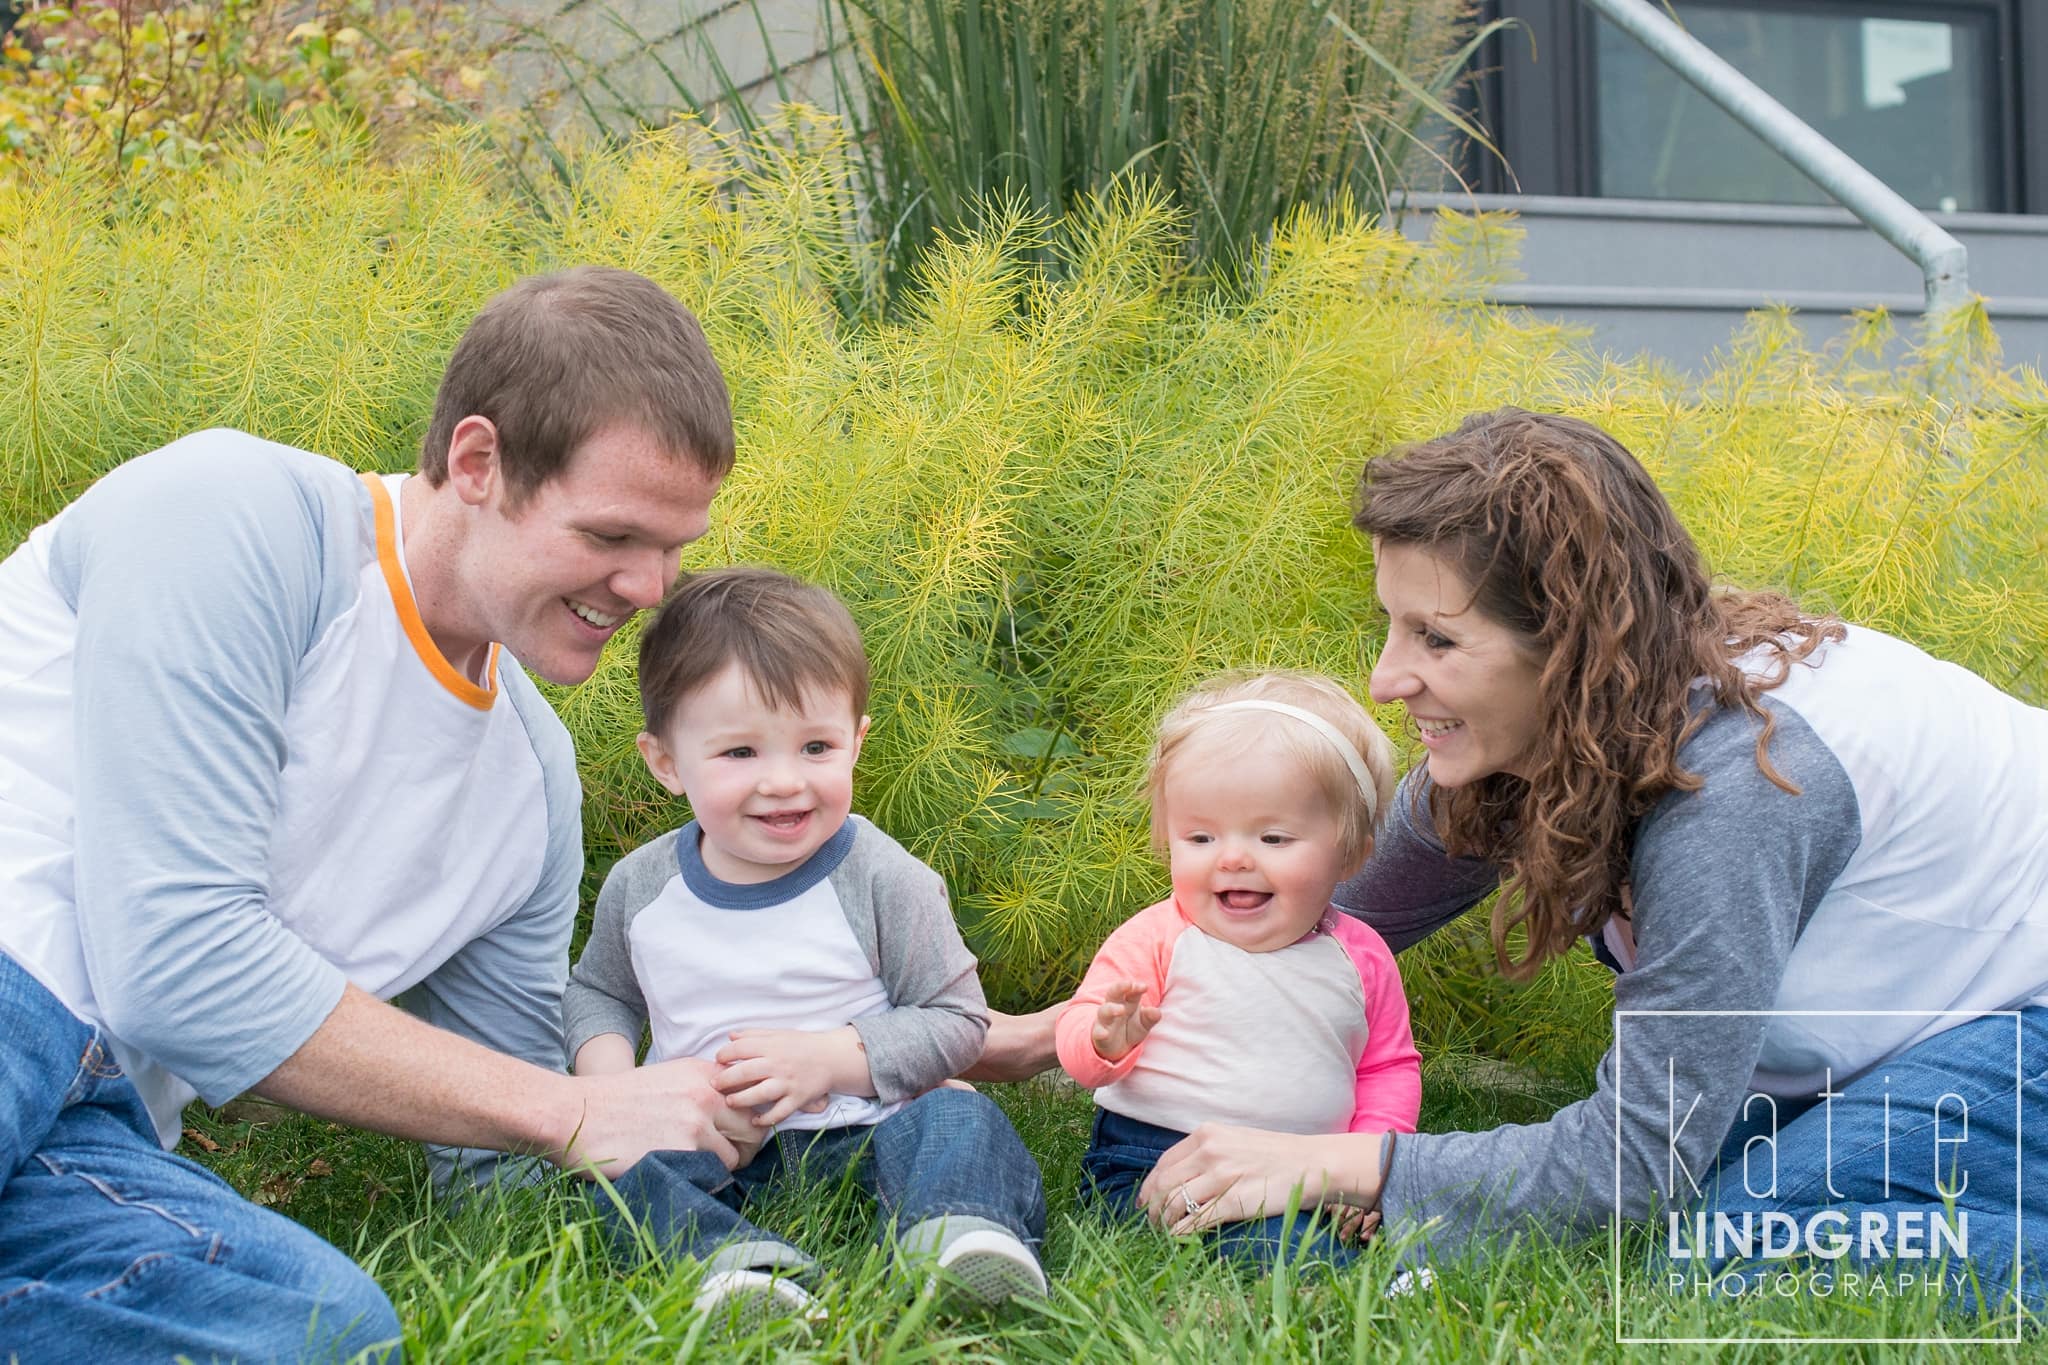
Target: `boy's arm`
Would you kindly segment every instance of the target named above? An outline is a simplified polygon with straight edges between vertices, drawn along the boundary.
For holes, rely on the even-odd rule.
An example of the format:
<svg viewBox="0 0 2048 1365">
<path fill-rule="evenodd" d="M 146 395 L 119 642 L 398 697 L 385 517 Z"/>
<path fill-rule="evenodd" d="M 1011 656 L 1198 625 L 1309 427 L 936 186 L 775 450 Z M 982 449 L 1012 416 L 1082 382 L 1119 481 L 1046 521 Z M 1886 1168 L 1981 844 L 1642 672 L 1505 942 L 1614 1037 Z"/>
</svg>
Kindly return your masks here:
<svg viewBox="0 0 2048 1365">
<path fill-rule="evenodd" d="M 1350 1132 L 1415 1132 L 1421 1097 L 1420 1057 L 1413 1040 L 1408 1005 L 1393 954 L 1377 933 L 1358 921 L 1339 915 L 1331 916 L 1331 931 L 1360 973 L 1368 1035 L 1356 1069 L 1354 1112 L 1348 1127 Z"/>
<path fill-rule="evenodd" d="M 1143 910 L 1112 932 L 1094 958 L 1078 989 L 1055 1021 L 1056 1048 L 1060 1064 L 1078 1084 L 1092 1089 L 1121 1079 L 1134 1068 L 1143 1046 L 1142 1042 L 1114 1060 L 1103 1057 L 1096 1049 L 1092 1035 L 1099 1009 L 1112 988 L 1128 981 L 1140 985 L 1142 1005 L 1162 1006 L 1173 943 L 1188 926 L 1170 899 Z"/>
<path fill-rule="evenodd" d="M 854 848 L 831 878 L 853 931 L 874 964 L 893 1008 L 851 1021 L 877 1097 L 885 1103 L 911 1098 L 948 1078 L 978 1058 L 988 1024 L 987 1006 L 972 957 L 953 919 L 943 878 L 876 828 L 862 822 Z"/>
<path fill-rule="evenodd" d="M 576 1074 L 591 1075 L 631 1070 L 649 1016 L 645 997 L 632 968 L 629 928 L 633 917 L 655 899 L 675 874 L 674 832 L 656 838 L 613 865 L 603 882 L 593 915 L 592 930 L 571 972 L 561 1000 L 567 1059 Z"/>
</svg>

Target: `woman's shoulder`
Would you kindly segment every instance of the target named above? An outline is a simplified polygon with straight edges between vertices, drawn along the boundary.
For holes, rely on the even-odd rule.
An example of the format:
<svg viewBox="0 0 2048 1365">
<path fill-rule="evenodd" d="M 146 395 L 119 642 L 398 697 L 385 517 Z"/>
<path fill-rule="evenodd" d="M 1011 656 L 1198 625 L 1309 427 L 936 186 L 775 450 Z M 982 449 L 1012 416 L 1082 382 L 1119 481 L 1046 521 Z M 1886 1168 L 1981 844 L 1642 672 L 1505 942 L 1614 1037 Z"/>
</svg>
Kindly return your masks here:
<svg viewBox="0 0 2048 1365">
<path fill-rule="evenodd" d="M 2022 750 L 2048 766 L 2048 713 L 2021 702 L 1966 668 L 1934 657 L 1908 641 L 1871 628 L 1850 625 L 1838 641 L 1825 642 L 1806 659 L 1785 669 L 1783 679 L 1760 695 L 1760 704 L 1774 722 L 1769 751 L 1774 766 L 1794 783 L 1804 785 L 1794 769 L 1839 767 L 1858 790 L 1892 789 L 1901 784 L 1963 782 L 1987 749 Z M 1716 706 L 1681 750 L 1679 762 L 1689 770 L 1705 775 L 1755 766 L 1755 740 L 1761 722 L 1742 708 Z M 1743 657 L 1741 665 L 1752 677 L 1769 678 L 1781 665 L 1766 649 Z"/>
</svg>

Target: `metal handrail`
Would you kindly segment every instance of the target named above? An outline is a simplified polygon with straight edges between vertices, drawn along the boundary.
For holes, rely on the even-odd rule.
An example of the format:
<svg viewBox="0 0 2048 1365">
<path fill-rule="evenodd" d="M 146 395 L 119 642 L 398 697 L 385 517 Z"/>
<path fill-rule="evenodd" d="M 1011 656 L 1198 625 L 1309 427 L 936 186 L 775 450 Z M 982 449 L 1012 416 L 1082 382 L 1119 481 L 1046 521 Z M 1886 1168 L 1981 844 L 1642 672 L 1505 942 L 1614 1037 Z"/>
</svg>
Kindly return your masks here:
<svg viewBox="0 0 2048 1365">
<path fill-rule="evenodd" d="M 1646 0 L 1585 0 L 1765 142 L 1921 268 L 1925 284 L 1925 307 L 1930 316 L 1947 312 L 1970 300 L 1966 248 L 1925 214 Z"/>
</svg>

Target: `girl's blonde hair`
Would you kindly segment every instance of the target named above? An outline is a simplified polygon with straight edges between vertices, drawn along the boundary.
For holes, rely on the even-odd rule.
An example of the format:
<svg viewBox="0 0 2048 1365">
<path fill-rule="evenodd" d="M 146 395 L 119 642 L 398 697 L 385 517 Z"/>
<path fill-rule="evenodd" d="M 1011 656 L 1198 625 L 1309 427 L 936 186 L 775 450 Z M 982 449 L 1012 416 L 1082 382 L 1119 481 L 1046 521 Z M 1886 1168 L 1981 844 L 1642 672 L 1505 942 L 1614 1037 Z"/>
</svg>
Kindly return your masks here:
<svg viewBox="0 0 2048 1365">
<path fill-rule="evenodd" d="M 1313 778 L 1323 799 L 1339 814 L 1339 847 L 1349 874 L 1363 865 L 1396 786 L 1392 745 L 1365 709 L 1346 689 L 1327 677 L 1295 671 L 1226 674 L 1201 685 L 1180 699 L 1163 717 L 1149 762 L 1148 786 L 1153 815 L 1153 848 L 1165 856 L 1165 827 L 1160 818 L 1165 784 L 1175 758 L 1197 733 L 1218 734 L 1241 741 L 1246 749 L 1283 754 Z M 1266 701 L 1296 707 L 1320 717 L 1346 738 L 1364 763 L 1373 791 L 1369 803 L 1343 753 L 1308 723 L 1285 714 L 1254 709 L 1217 710 L 1229 702 Z"/>
</svg>

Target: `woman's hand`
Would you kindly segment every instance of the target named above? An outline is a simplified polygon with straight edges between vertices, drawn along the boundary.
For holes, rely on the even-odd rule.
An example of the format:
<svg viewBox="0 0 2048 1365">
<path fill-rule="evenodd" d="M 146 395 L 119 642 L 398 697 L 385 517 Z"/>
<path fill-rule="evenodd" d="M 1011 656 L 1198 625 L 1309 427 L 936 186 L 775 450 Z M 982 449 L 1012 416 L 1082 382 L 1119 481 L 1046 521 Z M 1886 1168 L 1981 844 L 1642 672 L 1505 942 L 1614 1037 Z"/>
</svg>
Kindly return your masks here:
<svg viewBox="0 0 2048 1365">
<path fill-rule="evenodd" d="M 1138 1198 L 1149 1219 L 1173 1235 L 1187 1235 L 1227 1223 L 1284 1214 L 1292 1201 L 1303 1211 L 1327 1203 L 1360 1208 L 1377 1202 L 1381 1134 L 1302 1135 L 1206 1123 L 1165 1153 L 1141 1187 Z"/>
<path fill-rule="evenodd" d="M 1162 1016 L 1159 1006 L 1143 1003 L 1143 986 L 1138 982 L 1124 981 L 1109 987 L 1098 1009 L 1091 1031 L 1091 1041 L 1097 1055 L 1109 1061 L 1121 1060 L 1142 1043 Z"/>
</svg>

